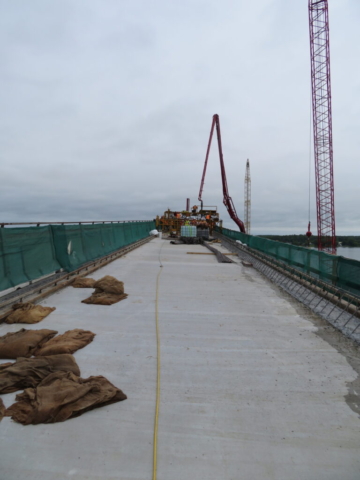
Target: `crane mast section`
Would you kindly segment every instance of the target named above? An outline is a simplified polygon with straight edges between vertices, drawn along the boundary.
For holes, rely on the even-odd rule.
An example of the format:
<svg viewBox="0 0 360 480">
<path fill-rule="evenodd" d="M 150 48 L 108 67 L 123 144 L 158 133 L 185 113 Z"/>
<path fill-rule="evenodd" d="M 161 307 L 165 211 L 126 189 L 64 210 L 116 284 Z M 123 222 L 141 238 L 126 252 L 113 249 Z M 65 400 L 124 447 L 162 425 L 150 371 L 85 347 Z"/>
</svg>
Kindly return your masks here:
<svg viewBox="0 0 360 480">
<path fill-rule="evenodd" d="M 327 0 L 309 0 L 309 22 L 311 65 L 312 101 L 314 145 L 316 192 L 318 238 L 318 249 L 331 253 L 336 253 L 335 214 L 334 203 L 333 153 L 332 126 L 331 90 L 330 67 L 329 25 Z"/>
<path fill-rule="evenodd" d="M 238 218 L 234 204 L 232 199 L 229 194 L 228 189 L 225 167 L 223 157 L 221 135 L 219 116 L 217 113 L 213 117 L 210 133 L 207 149 L 203 172 L 200 187 L 198 199 L 202 204 L 202 194 L 204 185 L 207 166 L 213 135 L 215 126 L 217 131 L 218 148 L 220 163 L 222 181 L 223 195 L 223 202 L 226 207 L 231 219 L 237 224 L 241 232 L 245 234 L 245 227 L 243 222 Z"/>
<path fill-rule="evenodd" d="M 250 235 L 251 227 L 251 186 L 250 167 L 249 160 L 247 160 L 244 187 L 244 217 L 245 229 L 248 235 L 249 233 Z"/>
</svg>

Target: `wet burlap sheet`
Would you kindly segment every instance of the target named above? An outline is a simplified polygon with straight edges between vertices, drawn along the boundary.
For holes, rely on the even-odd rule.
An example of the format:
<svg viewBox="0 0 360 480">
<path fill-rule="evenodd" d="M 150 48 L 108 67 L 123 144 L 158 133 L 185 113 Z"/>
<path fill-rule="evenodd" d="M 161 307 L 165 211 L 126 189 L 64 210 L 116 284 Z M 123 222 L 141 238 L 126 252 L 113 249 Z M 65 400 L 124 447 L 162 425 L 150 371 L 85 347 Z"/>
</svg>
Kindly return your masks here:
<svg viewBox="0 0 360 480">
<path fill-rule="evenodd" d="M 1 398 L 0 399 L 0 422 L 4 416 L 5 412 L 5 407 Z"/>
<path fill-rule="evenodd" d="M 29 357 L 33 355 L 35 350 L 40 348 L 43 344 L 55 336 L 59 332 L 52 330 L 45 329 L 37 330 L 31 330 L 21 329 L 20 331 L 8 333 L 0 338 L 0 359 L 15 359 L 19 357 Z M 60 353 L 73 353 L 71 352 L 57 352 Z"/>
<path fill-rule="evenodd" d="M 105 305 L 111 305 L 120 301 L 128 297 L 124 292 L 124 283 L 111 276 L 105 276 L 95 282 L 94 286 L 95 290 L 91 297 L 89 297 L 83 300 L 82 303 L 90 304 Z"/>
<path fill-rule="evenodd" d="M 38 323 L 51 313 L 56 308 L 48 307 L 44 307 L 40 305 L 35 305 L 29 302 L 25 303 L 18 303 L 13 305 L 12 308 L 14 310 L 10 315 L 6 317 L 5 322 L 9 324 L 18 323 L 25 323 L 29 324 Z"/>
<path fill-rule="evenodd" d="M 34 356 L 43 356 L 61 354 L 71 354 L 84 347 L 93 341 L 95 334 L 90 331 L 79 329 L 73 329 L 55 337 L 51 339 L 37 348 L 34 352 Z"/>
<path fill-rule="evenodd" d="M 73 281 L 72 286 L 75 288 L 94 288 L 95 280 L 96 279 L 88 278 L 78 277 Z"/>
<path fill-rule="evenodd" d="M 46 377 L 36 388 L 28 388 L 22 393 L 16 396 L 16 402 L 6 410 L 5 415 L 10 416 L 15 421 L 24 425 L 32 424 L 61 422 L 80 415 L 92 409 L 127 399 L 125 394 L 113 385 L 105 378 L 101 376 L 90 377 L 86 379 L 82 379 L 70 372 L 56 372 Z"/>
<path fill-rule="evenodd" d="M 114 277 L 107 275 L 96 281 L 93 287 L 99 291 L 95 291 L 95 293 L 106 292 L 104 293 L 116 294 L 120 294 L 118 295 L 124 294 L 124 283 L 118 280 Z"/>
<path fill-rule="evenodd" d="M 126 298 L 127 298 L 127 294 L 118 295 L 105 293 L 94 293 L 92 296 L 87 298 L 82 301 L 82 303 L 88 304 L 107 305 L 111 305 L 120 301 Z"/>
<path fill-rule="evenodd" d="M 40 382 L 50 374 L 58 371 L 67 372 L 71 372 L 76 375 L 80 375 L 80 370 L 73 356 L 68 354 L 56 355 L 46 357 L 28 358 L 18 358 L 16 362 L 12 363 L 0 364 L 0 394 L 4 394 L 14 392 L 25 388 L 37 386 Z"/>
</svg>

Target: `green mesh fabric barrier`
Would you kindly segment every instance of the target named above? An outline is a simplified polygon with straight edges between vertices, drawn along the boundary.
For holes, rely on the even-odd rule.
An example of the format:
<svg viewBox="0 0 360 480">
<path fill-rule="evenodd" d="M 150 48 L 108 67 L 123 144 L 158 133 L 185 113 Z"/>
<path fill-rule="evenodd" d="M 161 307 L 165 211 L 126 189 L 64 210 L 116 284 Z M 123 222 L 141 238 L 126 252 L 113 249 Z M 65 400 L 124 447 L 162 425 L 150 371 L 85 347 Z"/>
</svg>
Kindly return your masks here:
<svg viewBox="0 0 360 480">
<path fill-rule="evenodd" d="M 155 228 L 155 222 L 150 221 L 146 222 L 136 222 L 105 224 L 83 225 L 52 225 L 52 227 L 56 256 L 61 266 L 68 271 L 72 271 L 78 268 L 83 264 L 101 257 L 114 251 L 148 236 L 150 231 Z"/>
<path fill-rule="evenodd" d="M 360 262 L 340 256 L 332 255 L 314 250 L 288 244 L 255 236 L 245 234 L 224 228 L 217 228 L 216 230 L 231 239 L 238 240 L 252 248 L 303 272 L 321 280 L 343 289 L 355 295 L 360 296 Z"/>
<path fill-rule="evenodd" d="M 53 233 L 56 256 L 63 268 L 70 272 L 78 268 L 85 263 L 96 259 L 108 254 L 148 236 L 150 231 L 155 228 L 155 222 L 130 222 L 126 223 L 110 223 L 90 225 L 51 225 Z"/>
<path fill-rule="evenodd" d="M 155 227 L 155 221 L 146 221 L 144 222 L 135 222 L 106 224 L 68 225 L 53 225 L 42 227 L 10 228 L 0 228 L 0 292 L 7 289 L 54 272 L 62 268 L 69 272 L 75 270 L 85 263 L 99 258 L 146 237 Z"/>
<path fill-rule="evenodd" d="M 62 267 L 56 259 L 51 227 L 49 225 L 44 227 L 8 228 L 0 228 L 0 291 L 5 290 L 9 288 L 54 272 Z"/>
</svg>

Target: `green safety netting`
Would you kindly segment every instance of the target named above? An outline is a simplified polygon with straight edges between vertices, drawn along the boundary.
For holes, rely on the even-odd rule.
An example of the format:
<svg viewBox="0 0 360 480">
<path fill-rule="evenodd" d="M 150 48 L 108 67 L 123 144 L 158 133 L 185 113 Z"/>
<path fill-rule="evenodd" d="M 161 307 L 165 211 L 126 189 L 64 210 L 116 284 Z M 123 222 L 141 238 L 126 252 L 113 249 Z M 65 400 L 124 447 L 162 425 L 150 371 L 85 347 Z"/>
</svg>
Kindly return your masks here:
<svg viewBox="0 0 360 480">
<path fill-rule="evenodd" d="M 51 273 L 61 268 L 55 254 L 52 231 L 49 225 L 44 227 L 8 228 L 0 228 L 0 291 L 5 290 L 9 288 Z"/>
<path fill-rule="evenodd" d="M 232 240 L 238 240 L 252 248 L 303 272 L 359 296 L 360 294 L 360 262 L 340 256 L 332 255 L 315 250 L 284 243 L 268 239 L 250 235 L 224 228 L 215 229 Z"/>
<path fill-rule="evenodd" d="M 114 251 L 148 236 L 150 231 L 155 228 L 155 224 L 152 220 L 147 222 L 135 222 L 104 224 L 84 225 L 52 225 L 51 227 L 53 234 L 56 256 L 62 267 L 68 271 L 72 271 L 78 268 L 83 264 L 101 257 Z"/>
<path fill-rule="evenodd" d="M 155 221 L 97 224 L 51 225 L 43 227 L 8 228 L 0 228 L 0 292 L 7 289 L 52 273 L 62 268 L 69 272 L 75 270 L 85 263 L 108 254 L 148 236 L 150 231 L 155 228 Z"/>
</svg>

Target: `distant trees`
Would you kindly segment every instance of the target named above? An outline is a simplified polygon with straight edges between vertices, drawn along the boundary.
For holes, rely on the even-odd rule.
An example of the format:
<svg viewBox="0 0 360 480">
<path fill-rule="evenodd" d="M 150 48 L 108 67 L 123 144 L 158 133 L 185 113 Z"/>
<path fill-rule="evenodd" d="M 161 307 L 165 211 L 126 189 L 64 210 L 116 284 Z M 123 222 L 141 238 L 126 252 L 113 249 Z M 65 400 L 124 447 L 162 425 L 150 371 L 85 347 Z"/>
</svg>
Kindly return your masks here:
<svg viewBox="0 0 360 480">
<path fill-rule="evenodd" d="M 317 236 L 313 236 L 309 238 L 305 235 L 260 235 L 260 237 L 269 239 L 298 246 L 309 247 L 317 248 Z M 337 236 L 336 238 L 339 245 L 339 241 L 343 247 L 360 247 L 360 236 Z"/>
</svg>

